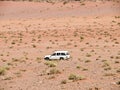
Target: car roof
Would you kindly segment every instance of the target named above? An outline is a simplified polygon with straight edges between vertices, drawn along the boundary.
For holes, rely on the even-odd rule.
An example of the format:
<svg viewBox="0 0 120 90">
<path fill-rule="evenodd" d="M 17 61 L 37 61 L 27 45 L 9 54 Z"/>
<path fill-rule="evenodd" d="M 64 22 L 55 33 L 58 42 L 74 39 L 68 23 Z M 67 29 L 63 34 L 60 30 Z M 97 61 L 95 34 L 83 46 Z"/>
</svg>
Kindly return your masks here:
<svg viewBox="0 0 120 90">
<path fill-rule="evenodd" d="M 56 51 L 53 53 L 68 53 L 68 51 Z"/>
</svg>

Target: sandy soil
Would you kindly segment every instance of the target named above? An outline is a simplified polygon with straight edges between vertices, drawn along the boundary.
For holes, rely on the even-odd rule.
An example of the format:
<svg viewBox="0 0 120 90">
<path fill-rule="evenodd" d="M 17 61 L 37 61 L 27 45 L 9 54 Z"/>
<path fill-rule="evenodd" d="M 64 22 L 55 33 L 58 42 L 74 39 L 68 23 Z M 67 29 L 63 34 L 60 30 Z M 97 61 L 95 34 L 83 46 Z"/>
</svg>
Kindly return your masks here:
<svg viewBox="0 0 120 90">
<path fill-rule="evenodd" d="M 120 85 L 117 84 L 118 81 L 120 81 L 120 3 L 112 2 L 108 1 L 104 2 L 86 2 L 82 3 L 78 2 L 74 2 L 66 4 L 58 3 L 53 4 L 49 3 L 25 2 L 19 2 L 5 1 L 0 3 L 0 90 L 120 90 Z M 72 58 L 68 60 L 56 61 L 46 61 L 43 59 L 46 54 L 51 54 L 56 50 L 68 50 Z M 82 77 L 82 80 L 70 80 L 69 78 L 71 74 Z M 58 73 L 56 72 L 49 74 L 52 69 L 59 71 Z M 48 63 L 54 66 L 49 67 Z"/>
</svg>

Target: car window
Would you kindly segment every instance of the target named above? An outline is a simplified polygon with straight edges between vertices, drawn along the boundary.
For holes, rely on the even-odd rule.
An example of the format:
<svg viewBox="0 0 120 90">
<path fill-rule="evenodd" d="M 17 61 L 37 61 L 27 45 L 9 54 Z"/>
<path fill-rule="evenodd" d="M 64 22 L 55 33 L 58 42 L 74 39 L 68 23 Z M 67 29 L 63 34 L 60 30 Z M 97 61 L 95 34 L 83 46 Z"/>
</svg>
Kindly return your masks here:
<svg viewBox="0 0 120 90">
<path fill-rule="evenodd" d="M 65 55 L 65 53 L 61 53 L 61 55 Z"/>
<path fill-rule="evenodd" d="M 61 55 L 59 54 L 61 53 L 57 53 L 57 56 Z"/>
</svg>

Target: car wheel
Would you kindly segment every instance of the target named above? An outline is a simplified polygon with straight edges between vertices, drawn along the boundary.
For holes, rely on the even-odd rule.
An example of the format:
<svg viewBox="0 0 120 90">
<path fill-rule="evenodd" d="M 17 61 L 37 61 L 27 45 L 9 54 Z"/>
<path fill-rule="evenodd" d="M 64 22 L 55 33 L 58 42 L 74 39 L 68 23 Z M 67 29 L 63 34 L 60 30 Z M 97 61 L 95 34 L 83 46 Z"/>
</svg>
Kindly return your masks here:
<svg viewBox="0 0 120 90">
<path fill-rule="evenodd" d="M 60 60 L 64 60 L 64 58 L 62 57 L 60 57 Z"/>
<path fill-rule="evenodd" d="M 49 57 L 46 57 L 45 60 L 50 60 Z"/>
</svg>

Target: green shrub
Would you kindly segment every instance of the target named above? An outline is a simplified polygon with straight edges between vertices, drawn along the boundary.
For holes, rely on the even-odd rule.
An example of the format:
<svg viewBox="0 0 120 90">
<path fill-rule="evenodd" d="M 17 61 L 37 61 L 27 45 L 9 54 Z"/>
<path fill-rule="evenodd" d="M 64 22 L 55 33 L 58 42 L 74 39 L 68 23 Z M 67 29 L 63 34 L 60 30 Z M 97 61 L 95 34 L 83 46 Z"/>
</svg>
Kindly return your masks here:
<svg viewBox="0 0 120 90">
<path fill-rule="evenodd" d="M 47 65 L 49 67 L 56 67 L 58 65 L 56 63 L 51 61 L 48 61 L 44 64 Z"/>
<path fill-rule="evenodd" d="M 105 61 L 102 67 L 107 67 L 111 65 L 106 61 Z"/>
<path fill-rule="evenodd" d="M 58 74 L 62 73 L 58 70 L 54 68 L 55 69 L 52 69 L 46 74 L 50 75 L 54 74 Z"/>
<path fill-rule="evenodd" d="M 76 81 L 85 79 L 86 78 L 80 75 L 78 76 L 74 74 L 70 74 L 68 78 L 69 80 Z"/>
<path fill-rule="evenodd" d="M 4 75 L 5 73 L 6 68 L 2 67 L 0 67 L 0 75 Z"/>
</svg>

